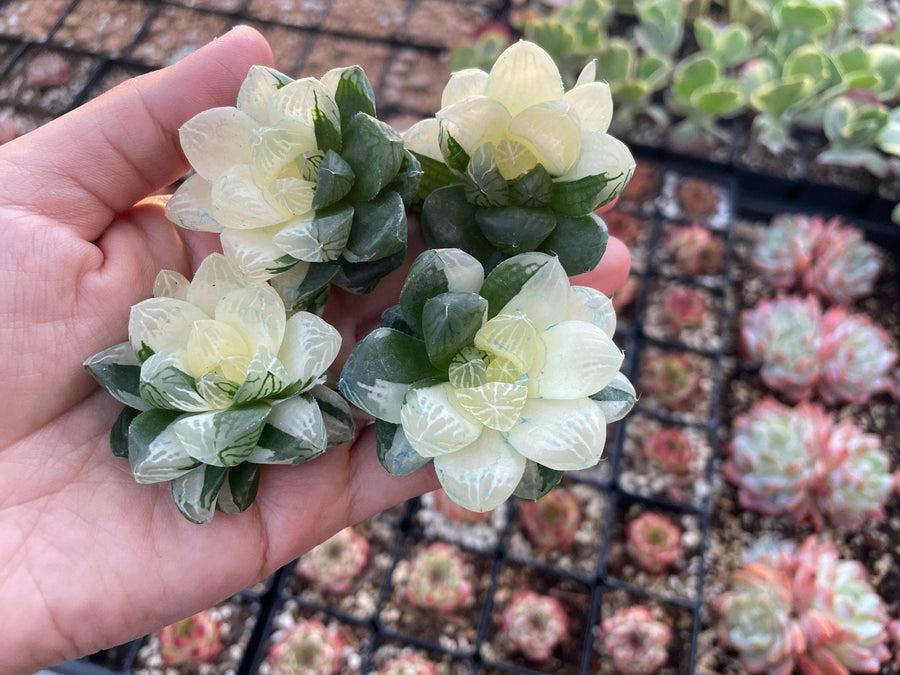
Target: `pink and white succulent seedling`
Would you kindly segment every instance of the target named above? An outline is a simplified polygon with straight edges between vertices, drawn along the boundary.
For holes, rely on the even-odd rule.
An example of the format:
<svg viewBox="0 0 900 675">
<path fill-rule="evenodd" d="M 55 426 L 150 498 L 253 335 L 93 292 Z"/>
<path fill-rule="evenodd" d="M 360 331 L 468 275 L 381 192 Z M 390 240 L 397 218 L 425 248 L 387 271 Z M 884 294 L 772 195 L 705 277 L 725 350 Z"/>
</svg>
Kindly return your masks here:
<svg viewBox="0 0 900 675">
<path fill-rule="evenodd" d="M 833 420 L 819 405 L 801 404 L 792 409 L 771 398 L 765 398 L 754 405 L 748 413 L 738 416 L 733 423 L 729 457 L 721 468 L 726 478 L 738 487 L 738 498 L 742 507 L 769 515 L 782 515 L 794 522 L 800 522 L 810 517 L 818 527 L 823 523 L 815 501 L 816 486 L 823 470 L 817 459 L 824 451 Z"/>
<path fill-rule="evenodd" d="M 883 602 L 869 582 L 866 569 L 860 562 L 840 559 L 835 545 L 829 540 L 819 541 L 810 536 L 797 552 L 797 566 L 794 576 L 794 607 L 800 618 L 800 624 L 806 634 L 808 651 L 799 657 L 798 664 L 802 672 L 814 675 L 847 675 L 851 672 L 877 673 L 890 654 L 885 644 L 888 637 L 886 629 L 889 619 Z"/>
<path fill-rule="evenodd" d="M 818 242 L 816 258 L 805 277 L 806 286 L 828 301 L 843 305 L 848 305 L 857 299 L 871 294 L 875 283 L 881 271 L 882 262 L 877 248 L 864 240 L 862 232 L 856 228 L 842 225 L 836 219 L 829 222 Z"/>
<path fill-rule="evenodd" d="M 582 519 L 581 504 L 573 494 L 559 487 L 537 501 L 521 501 L 519 512 L 520 521 L 528 538 L 538 550 L 557 550 L 564 551 L 571 548 Z"/>
<path fill-rule="evenodd" d="M 269 649 L 266 661 L 271 675 L 296 675 L 300 673 L 307 675 L 336 675 L 341 672 L 343 659 L 342 655 L 343 641 L 338 631 L 325 626 L 322 622 L 316 619 L 309 619 L 294 625 L 278 633 Z"/>
<path fill-rule="evenodd" d="M 876 324 L 865 314 L 850 314 L 840 307 L 833 307 L 826 312 L 820 322 L 822 336 L 816 354 L 821 370 L 819 382 L 819 394 L 828 404 L 843 403 L 866 404 L 873 395 L 883 392 L 897 393 L 891 373 L 898 361 L 898 354 L 885 330 Z"/>
<path fill-rule="evenodd" d="M 692 276 L 715 274 L 722 268 L 724 253 L 724 243 L 708 229 L 698 224 L 674 227 L 667 237 L 664 244 L 665 249 L 674 255 L 677 265 L 685 275 Z"/>
<path fill-rule="evenodd" d="M 721 196 L 715 185 L 709 181 L 693 177 L 681 179 L 676 190 L 676 196 L 686 213 L 696 217 L 709 217 L 717 212 Z"/>
<path fill-rule="evenodd" d="M 501 616 L 501 634 L 517 650 L 522 652 L 529 660 L 537 662 L 546 661 L 566 634 L 569 624 L 569 620 L 561 603 L 555 597 L 538 594 L 526 589 L 519 589 L 514 595 Z"/>
<path fill-rule="evenodd" d="M 755 562 L 732 574 L 732 589 L 718 597 L 712 604 L 712 609 L 719 617 L 717 633 L 720 642 L 738 651 L 738 663 L 750 673 L 763 673 L 767 675 L 792 675 L 797 657 L 806 650 L 806 638 L 792 611 L 793 598 L 790 578 L 781 571 Z"/>
<path fill-rule="evenodd" d="M 877 435 L 865 433 L 850 420 L 846 419 L 833 427 L 829 435 L 827 444 L 823 449 L 825 469 L 822 479 L 822 487 L 819 491 L 820 507 L 839 528 L 854 532 L 867 522 L 877 522 L 885 517 L 884 505 L 894 491 L 898 476 L 890 472 L 890 459 Z"/>
<path fill-rule="evenodd" d="M 658 470 L 668 475 L 677 476 L 684 476 L 689 474 L 694 453 L 692 444 L 682 429 L 678 428 L 657 428 L 641 448 L 642 456 L 656 466 Z"/>
<path fill-rule="evenodd" d="M 411 650 L 405 649 L 397 656 L 389 660 L 377 671 L 377 675 L 439 675 L 435 663 L 415 652 Z"/>
<path fill-rule="evenodd" d="M 474 579 L 471 567 L 463 558 L 458 549 L 444 542 L 437 542 L 420 551 L 410 562 L 402 561 L 398 566 L 397 572 L 401 578 L 405 577 L 401 590 L 402 596 L 409 602 L 419 607 L 433 609 L 439 612 L 451 612 L 457 608 L 471 605 L 474 599 Z"/>
<path fill-rule="evenodd" d="M 595 632 L 598 641 L 602 641 L 604 651 L 609 657 L 618 675 L 652 675 L 669 660 L 668 650 L 672 637 L 672 631 L 668 624 L 655 618 L 647 607 L 640 605 L 619 608 L 611 617 L 604 619 Z"/>
<path fill-rule="evenodd" d="M 660 318 L 663 324 L 669 332 L 678 335 L 685 329 L 699 328 L 703 325 L 708 313 L 706 297 L 702 291 L 682 286 L 673 286 L 666 291 L 660 302 Z"/>
<path fill-rule="evenodd" d="M 335 593 L 342 594 L 348 592 L 357 576 L 367 564 L 369 556 L 369 542 L 351 527 L 347 527 L 339 532 L 301 557 L 299 564 L 299 571 L 309 582 Z"/>
<path fill-rule="evenodd" d="M 822 330 L 820 324 L 822 315 L 820 305 L 814 297 L 787 296 L 771 300 L 761 300 L 754 309 L 742 311 L 740 318 L 740 351 L 749 366 L 761 365 L 760 375 L 767 386 L 780 392 L 794 402 L 810 396 L 819 377 L 820 369 Z"/>
<path fill-rule="evenodd" d="M 643 365 L 641 383 L 644 392 L 655 397 L 661 406 L 668 410 L 683 410 L 691 405 L 701 386 L 701 377 L 695 366 L 686 354 L 674 352 L 668 352 L 651 357 Z"/>
<path fill-rule="evenodd" d="M 774 288 L 790 290 L 796 286 L 804 279 L 812 264 L 824 227 L 821 217 L 798 214 L 783 214 L 775 217 L 768 228 L 760 231 L 758 238 L 750 254 L 750 261 L 763 279 Z"/>
<path fill-rule="evenodd" d="M 206 610 L 163 628 L 158 634 L 160 656 L 164 664 L 168 666 L 209 664 L 215 661 L 222 649 L 222 622 L 212 610 Z"/>
<path fill-rule="evenodd" d="M 652 574 L 662 573 L 676 562 L 682 556 L 681 529 L 665 516 L 647 511 L 628 523 L 626 530 L 626 551 L 637 566 Z"/>
<path fill-rule="evenodd" d="M 601 217 L 607 227 L 610 236 L 618 237 L 626 246 L 631 246 L 636 243 L 641 230 L 641 220 L 636 216 L 628 212 L 617 209 L 603 213 Z"/>
<path fill-rule="evenodd" d="M 721 642 L 737 650 L 740 664 L 749 672 L 770 675 L 789 675 L 796 671 L 808 675 L 848 675 L 852 673 L 877 673 L 890 654 L 885 644 L 889 636 L 888 618 L 884 604 L 869 582 L 865 567 L 858 561 L 841 560 L 833 542 L 811 536 L 798 548 L 786 544 L 775 557 L 762 556 L 733 575 L 732 589 L 718 598 L 711 607 L 719 616 L 718 635 Z"/>
</svg>

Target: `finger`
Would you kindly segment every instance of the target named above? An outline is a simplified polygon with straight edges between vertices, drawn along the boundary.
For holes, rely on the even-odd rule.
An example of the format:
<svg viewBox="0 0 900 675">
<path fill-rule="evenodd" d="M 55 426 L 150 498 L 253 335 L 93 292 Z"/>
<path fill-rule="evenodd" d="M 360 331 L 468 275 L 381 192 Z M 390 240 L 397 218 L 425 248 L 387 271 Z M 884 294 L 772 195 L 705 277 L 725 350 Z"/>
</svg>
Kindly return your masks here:
<svg viewBox="0 0 900 675">
<path fill-rule="evenodd" d="M 591 271 L 572 277 L 571 281 L 573 285 L 589 286 L 597 289 L 609 297 L 625 283 L 630 267 L 630 254 L 626 246 L 618 239 L 610 236 L 606 251 L 595 269 Z"/>
<path fill-rule="evenodd" d="M 0 149 L 0 199 L 46 216 L 61 217 L 88 241 L 94 241 L 116 214 L 126 209 L 145 196 L 175 181 L 188 168 L 178 141 L 178 128 L 188 119 L 207 108 L 234 104 L 240 85 L 252 64 L 272 64 L 272 54 L 264 38 L 252 28 L 239 27 L 170 67 L 131 80 L 66 115 Z"/>
</svg>

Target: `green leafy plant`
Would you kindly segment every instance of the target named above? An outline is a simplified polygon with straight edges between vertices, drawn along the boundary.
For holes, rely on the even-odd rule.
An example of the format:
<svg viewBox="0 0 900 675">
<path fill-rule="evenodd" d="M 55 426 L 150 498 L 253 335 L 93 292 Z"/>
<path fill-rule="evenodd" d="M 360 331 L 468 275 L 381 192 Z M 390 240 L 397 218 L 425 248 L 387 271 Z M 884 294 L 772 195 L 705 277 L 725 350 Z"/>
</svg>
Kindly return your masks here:
<svg viewBox="0 0 900 675">
<path fill-rule="evenodd" d="M 668 125 L 669 118 L 664 108 L 653 101 L 653 94 L 661 90 L 669 84 L 672 67 L 671 61 L 665 56 L 643 52 L 624 39 L 611 38 L 597 54 L 597 75 L 608 81 L 616 112 L 615 126 L 620 129 L 629 129 L 640 115 L 646 115 L 658 125 L 664 127 Z"/>
<path fill-rule="evenodd" d="M 352 439 L 353 423 L 348 406 L 339 395 L 317 382 L 336 356 L 341 342 L 340 333 L 316 315 L 302 311 L 288 318 L 281 298 L 268 284 L 250 284 L 234 271 L 220 253 L 206 258 L 190 283 L 177 272 L 162 271 L 156 281 L 154 297 L 132 307 L 127 341 L 90 357 L 83 365 L 105 390 L 126 405 L 113 427 L 110 442 L 114 455 L 128 458 L 135 479 L 140 483 L 171 482 L 173 498 L 181 514 L 197 524 L 210 521 L 216 508 L 230 514 L 244 511 L 255 500 L 262 464 L 295 464 L 317 457 L 329 446 Z"/>
<path fill-rule="evenodd" d="M 239 92 L 236 107 L 211 108 L 190 119 L 180 130 L 181 146 L 196 173 L 185 181 L 167 204 L 166 215 L 177 224 L 188 229 L 221 232 L 222 247 L 232 264 L 251 279 L 263 280 L 279 276 L 275 285 L 292 309 L 306 309 L 332 282 L 353 292 L 369 292 L 383 276 L 400 265 L 405 254 L 407 226 L 404 199 L 414 195 L 421 172 L 417 160 L 403 148 L 402 139 L 392 128 L 376 119 L 374 95 L 365 73 L 357 66 L 333 69 L 320 80 L 306 78 L 296 81 L 270 68 L 252 66 Z"/>
<path fill-rule="evenodd" d="M 646 52 L 665 55 L 671 57 L 677 52 L 682 43 L 684 35 L 685 12 L 683 4 L 678 0 L 635 0 L 634 5 L 638 23 L 634 31 L 634 39 Z"/>
<path fill-rule="evenodd" d="M 616 320 L 610 300 L 594 289 L 571 285 L 558 259 L 541 253 L 521 254 L 499 264 L 485 279 L 480 262 L 459 249 L 427 250 L 412 265 L 397 305 L 382 316 L 382 326 L 356 345 L 341 374 L 340 389 L 350 401 L 375 417 L 378 456 L 390 474 L 404 475 L 431 461 L 449 498 L 472 511 L 493 510 L 513 494 L 532 500 L 545 495 L 560 479 L 564 470 L 592 467 L 601 458 L 607 423 L 624 416 L 636 401 L 633 386 L 618 372 L 624 356 L 611 340 Z"/>
<path fill-rule="evenodd" d="M 616 197 L 627 183 L 635 163 L 626 146 L 606 132 L 613 112 L 609 86 L 595 80 L 595 63 L 586 65 L 575 87 L 565 93 L 558 69 L 548 53 L 533 43 L 522 40 L 505 51 L 489 73 L 472 69 L 454 73 L 444 90 L 441 109 L 434 118 L 418 122 L 405 135 L 406 148 L 420 161 L 425 174 L 419 190 L 422 228 L 429 248 L 462 248 L 489 267 L 510 256 L 536 250 L 556 255 L 570 275 L 593 269 L 605 250 L 607 229 L 593 211 Z"/>
</svg>

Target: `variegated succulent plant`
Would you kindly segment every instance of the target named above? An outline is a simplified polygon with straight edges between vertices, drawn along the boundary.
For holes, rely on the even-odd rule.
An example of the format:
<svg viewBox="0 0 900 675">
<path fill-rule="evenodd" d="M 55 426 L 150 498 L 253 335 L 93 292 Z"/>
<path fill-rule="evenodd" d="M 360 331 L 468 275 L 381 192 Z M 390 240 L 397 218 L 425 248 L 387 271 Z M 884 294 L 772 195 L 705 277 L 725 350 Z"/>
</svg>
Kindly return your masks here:
<svg viewBox="0 0 900 675">
<path fill-rule="evenodd" d="M 316 619 L 309 619 L 290 626 L 275 634 L 266 658 L 265 666 L 272 675 L 295 675 L 299 673 L 306 673 L 312 675 L 337 675 L 342 671 L 344 641 L 339 632 Z"/>
<path fill-rule="evenodd" d="M 602 622 L 595 631 L 598 642 L 602 643 L 604 652 L 608 655 L 616 672 L 620 675 L 653 675 L 668 661 L 672 630 L 668 624 L 657 619 L 647 607 L 639 605 L 620 608 Z"/>
<path fill-rule="evenodd" d="M 501 615 L 500 635 L 509 641 L 514 650 L 521 651 L 530 661 L 539 662 L 546 661 L 566 634 L 569 626 L 569 620 L 564 608 L 557 598 L 549 595 L 542 595 L 527 589 L 518 589 Z"/>
<path fill-rule="evenodd" d="M 571 286 L 559 259 L 542 253 L 521 254 L 499 264 L 485 279 L 481 262 L 459 249 L 427 250 L 413 263 L 397 305 L 384 313 L 381 327 L 357 344 L 344 367 L 339 387 L 351 402 L 376 417 L 377 450 L 384 466 L 394 475 L 404 475 L 432 460 L 445 492 L 460 505 L 477 512 L 495 508 L 514 493 L 524 498 L 537 499 L 558 482 L 564 470 L 587 468 L 599 462 L 608 422 L 621 418 L 635 403 L 635 390 L 619 370 L 624 356 L 611 340 L 616 318 L 609 298 L 588 287 Z"/>
<path fill-rule="evenodd" d="M 302 556 L 298 564 L 299 573 L 311 583 L 322 587 L 334 593 L 343 594 L 347 593 L 359 574 L 367 564 L 369 557 L 369 542 L 351 527 L 346 527 Z"/>
<path fill-rule="evenodd" d="M 857 299 L 871 294 L 881 271 L 882 263 L 880 255 L 876 247 L 864 240 L 862 232 L 857 228 L 841 224 L 839 220 L 835 219 L 828 223 L 819 240 L 816 257 L 806 276 L 806 286 L 828 301 L 843 305 L 847 305 Z"/>
<path fill-rule="evenodd" d="M 722 468 L 727 479 L 738 486 L 738 497 L 742 507 L 771 515 L 782 515 L 797 523 L 809 517 L 817 524 L 822 523 L 814 496 L 823 470 L 819 458 L 824 452 L 833 420 L 819 405 L 801 404 L 794 408 L 783 405 L 772 398 L 765 398 L 755 404 L 750 411 L 734 420 L 730 455 Z"/>
<path fill-rule="evenodd" d="M 768 228 L 761 230 L 750 254 L 750 261 L 766 282 L 774 288 L 791 289 L 800 283 L 811 267 L 824 227 L 821 217 L 798 214 L 782 214 L 774 217 Z"/>
<path fill-rule="evenodd" d="M 846 402 L 864 404 L 874 395 L 885 391 L 897 394 L 892 372 L 898 360 L 898 354 L 885 330 L 876 324 L 865 314 L 852 314 L 840 307 L 833 307 L 824 314 L 820 323 L 822 336 L 817 353 L 821 371 L 818 386 L 821 397 L 828 403 Z"/>
<path fill-rule="evenodd" d="M 441 109 L 434 118 L 415 123 L 404 136 L 405 145 L 421 163 L 424 175 L 419 191 L 421 200 L 421 222 L 427 243 L 433 248 L 454 247 L 465 250 L 490 268 L 504 258 L 531 250 L 556 254 L 569 275 L 592 270 L 606 249 L 607 229 L 593 211 L 614 199 L 626 185 L 636 164 L 626 146 L 606 132 L 612 116 L 612 100 L 608 84 L 596 80 L 596 62 L 587 64 L 571 91 L 565 92 L 558 68 L 549 54 L 531 42 L 521 41 L 504 50 L 489 73 L 474 68 L 455 72 L 443 91 Z"/>
<path fill-rule="evenodd" d="M 811 394 L 818 380 L 820 369 L 821 307 L 814 297 L 789 296 L 759 302 L 755 308 L 742 312 L 740 319 L 740 335 L 743 354 L 751 365 L 761 364 L 761 377 L 767 386 L 782 393 L 792 400 L 799 400 Z"/>
<path fill-rule="evenodd" d="M 337 354 L 342 339 L 336 330 L 313 313 L 299 312 L 288 318 L 281 298 L 268 284 L 251 284 L 234 270 L 220 253 L 205 258 L 191 282 L 174 271 L 162 271 L 157 278 L 153 297 L 132 307 L 129 323 L 129 341 L 100 352 L 87 360 L 84 367 L 109 393 L 126 405 L 112 431 L 110 442 L 114 454 L 128 458 L 135 478 L 140 483 L 172 482 L 174 501 L 185 518 L 198 523 L 210 521 L 216 508 L 231 514 L 245 510 L 256 496 L 260 464 L 297 464 L 319 455 L 329 446 L 352 438 L 353 423 L 348 406 L 338 394 L 318 382 Z"/>
<path fill-rule="evenodd" d="M 320 81 L 311 77 L 295 81 L 270 67 L 252 66 L 239 92 L 236 106 L 207 109 L 188 121 L 180 130 L 181 145 L 195 172 L 174 194 L 165 208 L 169 219 L 187 229 L 220 232 L 224 253 L 242 273 L 257 281 L 279 276 L 275 284 L 291 308 L 304 309 L 332 282 L 354 292 L 369 292 L 385 274 L 399 266 L 405 254 L 407 233 L 404 199 L 415 193 L 421 172 L 417 159 L 403 148 L 402 139 L 392 128 L 375 118 L 374 92 L 361 67 L 333 68 Z"/>
<path fill-rule="evenodd" d="M 193 616 L 184 619 L 161 629 L 157 634 L 160 657 L 166 666 L 197 666 L 214 662 L 222 650 L 222 621 L 213 610 L 204 610 Z"/>
<path fill-rule="evenodd" d="M 661 573 L 674 564 L 682 554 L 682 530 L 666 516 L 651 512 L 645 512 L 628 523 L 626 530 L 626 550 L 632 561 L 642 569 L 653 574 Z"/>
</svg>

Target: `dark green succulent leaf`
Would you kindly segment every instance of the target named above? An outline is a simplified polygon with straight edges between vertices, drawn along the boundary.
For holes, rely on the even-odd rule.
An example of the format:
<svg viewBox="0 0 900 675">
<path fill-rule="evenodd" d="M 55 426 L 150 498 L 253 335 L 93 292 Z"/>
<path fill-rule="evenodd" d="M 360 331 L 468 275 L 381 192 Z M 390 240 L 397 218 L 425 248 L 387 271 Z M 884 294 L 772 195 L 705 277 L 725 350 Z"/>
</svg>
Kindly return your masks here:
<svg viewBox="0 0 900 675">
<path fill-rule="evenodd" d="M 195 469 L 173 480 L 171 486 L 173 498 L 178 509 L 185 518 L 196 524 L 204 524 L 210 522 L 213 518 L 217 496 L 228 475 L 228 469 L 223 467 L 201 465 Z"/>
<path fill-rule="evenodd" d="M 552 198 L 553 184 L 552 178 L 543 165 L 539 164 L 532 169 L 525 172 L 515 179 L 509 182 L 509 197 L 512 205 L 530 208 L 541 208 L 547 206 Z"/>
<path fill-rule="evenodd" d="M 444 124 L 440 125 L 439 138 L 439 144 L 445 164 L 455 171 L 464 171 L 469 163 L 469 156 L 459 143 L 455 140 Z"/>
<path fill-rule="evenodd" d="M 313 109 L 312 116 L 317 146 L 322 152 L 341 152 L 342 148 L 342 137 L 341 132 L 322 110 L 318 106 L 318 94 L 313 94 L 316 98 L 316 104 Z"/>
<path fill-rule="evenodd" d="M 124 342 L 93 355 L 84 362 L 84 367 L 87 371 L 98 383 L 101 387 L 119 401 L 129 406 L 145 409 L 149 406 L 142 400 L 140 393 L 140 375 L 141 369 L 140 362 L 129 342 Z"/>
<path fill-rule="evenodd" d="M 336 262 L 309 263 L 305 274 L 297 279 L 291 272 L 273 277 L 270 282 L 279 294 L 287 307 L 295 311 L 305 311 L 325 289 L 338 272 L 341 263 Z"/>
<path fill-rule="evenodd" d="M 288 255 L 283 255 L 273 261 L 272 265 L 266 268 L 266 271 L 271 274 L 276 275 L 286 272 L 296 266 L 298 260 L 292 256 Z"/>
<path fill-rule="evenodd" d="M 352 293 L 361 294 L 370 293 L 385 276 L 399 267 L 403 262 L 406 253 L 405 248 L 395 253 L 379 259 L 367 262 L 353 263 L 344 261 L 333 279 L 334 284 Z"/>
<path fill-rule="evenodd" d="M 429 360 L 424 342 L 404 333 L 386 328 L 378 328 L 363 339 L 353 349 L 342 371 L 339 386 L 346 399 L 377 418 L 399 423 L 400 407 L 409 385 L 418 380 L 439 375 Z"/>
<path fill-rule="evenodd" d="M 335 204 L 345 197 L 352 187 L 355 178 L 355 174 L 349 164 L 342 159 L 335 151 L 329 150 L 318 167 L 317 184 L 312 204 L 312 208 L 318 211 Z"/>
<path fill-rule="evenodd" d="M 513 255 L 537 249 L 555 227 L 557 217 L 550 209 L 532 209 L 521 207 L 500 207 L 498 208 L 480 208 L 476 213 L 476 222 L 487 240 L 505 255 Z"/>
<path fill-rule="evenodd" d="M 488 318 L 493 318 L 514 296 L 520 292 L 525 283 L 546 265 L 554 263 L 554 258 L 543 253 L 533 252 L 519 255 L 501 262 L 487 275 L 479 293 L 489 303 Z"/>
<path fill-rule="evenodd" d="M 395 304 L 383 311 L 380 320 L 380 326 L 393 329 L 410 335 L 415 336 L 415 332 L 412 327 L 408 324 L 403 316 L 402 310 L 399 304 Z"/>
<path fill-rule="evenodd" d="M 317 210 L 312 217 L 290 222 L 274 236 L 273 241 L 276 245 L 289 252 L 298 259 L 313 263 L 337 261 L 344 251 L 351 234 L 356 213 L 354 207 L 340 201 L 335 206 Z"/>
<path fill-rule="evenodd" d="M 557 224 L 551 235 L 541 244 L 540 251 L 558 257 L 561 264 L 569 276 L 583 273 L 594 269 L 605 252 L 608 240 L 608 231 L 604 222 L 594 213 L 584 216 L 557 216 Z"/>
<path fill-rule="evenodd" d="M 465 168 L 464 179 L 465 192 L 467 201 L 478 206 L 505 206 L 510 204 L 509 188 L 508 184 L 497 167 L 493 143 L 484 143 L 475 152 Z"/>
<path fill-rule="evenodd" d="M 335 93 L 335 101 L 340 112 L 342 130 L 346 129 L 350 122 L 356 114 L 362 112 L 372 117 L 376 116 L 375 94 L 370 82 L 363 69 L 358 64 L 343 69 Z"/>
<path fill-rule="evenodd" d="M 388 125 L 361 111 L 355 115 L 345 128 L 341 156 L 351 167 L 356 177 L 355 183 L 347 196 L 348 201 L 357 202 L 371 200 L 387 185 L 394 180 L 403 161 L 404 151 L 402 138 Z"/>
<path fill-rule="evenodd" d="M 454 172 L 446 165 L 442 162 L 427 156 L 414 152 L 410 153 L 419 161 L 423 174 L 417 191 L 418 199 L 424 202 L 431 193 L 445 186 L 462 183 L 462 179 L 460 175 Z"/>
<path fill-rule="evenodd" d="M 140 483 L 153 483 L 171 480 L 189 471 L 200 464 L 197 460 L 189 456 L 170 426 L 182 414 L 177 411 L 158 409 L 152 409 L 141 413 L 134 418 L 128 428 L 128 456 L 135 479 Z"/>
<path fill-rule="evenodd" d="M 513 494 L 521 499 L 538 500 L 544 496 L 560 482 L 564 472 L 550 469 L 531 460 L 527 460 L 523 476 Z"/>
<path fill-rule="evenodd" d="M 226 479 L 223 483 L 218 493 L 216 505 L 217 509 L 227 514 L 235 515 L 244 511 L 252 504 L 256 497 L 258 491 L 260 475 L 260 466 L 255 464 L 245 462 L 228 470 Z"/>
<path fill-rule="evenodd" d="M 447 185 L 432 192 L 423 203 L 420 220 L 426 243 L 430 248 L 460 248 L 483 262 L 493 253 L 494 248 L 475 224 L 476 207 L 467 200 L 465 188 L 461 185 Z"/>
<path fill-rule="evenodd" d="M 257 444 L 266 421 L 272 411 L 272 407 L 267 403 L 258 403 L 253 405 L 225 410 L 184 416 L 172 424 L 172 429 L 189 455 L 206 464 L 228 467 L 235 466 L 246 459 L 253 451 Z"/>
<path fill-rule="evenodd" d="M 593 212 L 604 203 L 603 193 L 609 181 L 618 177 L 601 174 L 588 176 L 572 181 L 557 181 L 553 183 L 553 194 L 551 200 L 551 207 L 559 214 L 571 216 L 581 216 Z"/>
<path fill-rule="evenodd" d="M 180 411 L 197 412 L 210 409 L 208 405 L 196 390 L 194 378 L 183 371 L 174 364 L 181 363 L 173 356 L 169 359 L 164 353 L 154 354 L 152 363 L 148 360 L 147 365 L 157 367 L 143 367 L 141 380 L 139 387 L 141 398 L 148 404 L 154 407 Z"/>
<path fill-rule="evenodd" d="M 419 338 L 422 336 L 422 311 L 427 300 L 440 294 L 450 291 L 475 292 L 480 288 L 483 281 L 483 270 L 481 264 L 474 258 L 460 249 L 428 249 L 422 253 L 413 261 L 399 296 L 399 304 L 403 318 Z"/>
<path fill-rule="evenodd" d="M 263 429 L 256 448 L 248 457 L 247 462 L 263 464 L 299 464 L 315 458 L 324 453 L 324 443 L 313 445 L 306 439 L 300 438 L 271 424 L 266 424 Z"/>
<path fill-rule="evenodd" d="M 332 447 L 351 440 L 355 437 L 356 426 L 349 406 L 345 399 L 336 391 L 330 387 L 322 384 L 317 384 L 309 392 L 319 406 L 322 416 L 325 429 L 327 447 Z"/>
<path fill-rule="evenodd" d="M 392 190 L 398 193 L 407 207 L 415 201 L 418 189 L 424 174 L 421 164 L 414 154 L 408 150 L 404 150 L 404 158 L 396 179 L 387 186 L 385 190 Z"/>
<path fill-rule="evenodd" d="M 398 477 L 410 474 L 426 465 L 430 460 L 419 455 L 408 442 L 401 426 L 377 418 L 375 423 L 376 441 L 376 450 L 378 458 L 382 465 L 391 475 Z"/>
<path fill-rule="evenodd" d="M 637 395 L 634 387 L 625 375 L 619 372 L 605 388 L 591 395 L 590 398 L 598 404 L 606 417 L 608 424 L 621 419 L 631 410 L 637 401 Z"/>
<path fill-rule="evenodd" d="M 385 190 L 373 200 L 356 204 L 352 228 L 343 255 L 346 260 L 352 263 L 367 262 L 387 257 L 401 251 L 405 251 L 407 239 L 407 221 L 405 208 L 401 197 L 397 192 Z"/>
<path fill-rule="evenodd" d="M 480 329 L 487 317 L 488 302 L 477 293 L 465 292 L 446 292 L 426 300 L 422 313 L 422 326 L 426 348 L 430 360 L 439 370 L 446 370 L 454 356 L 465 346 L 473 343 L 475 334 Z"/>
<path fill-rule="evenodd" d="M 128 457 L 128 439 L 129 427 L 131 423 L 142 411 L 126 405 L 122 410 L 113 425 L 110 434 L 110 445 L 113 455 L 119 457 Z"/>
</svg>

